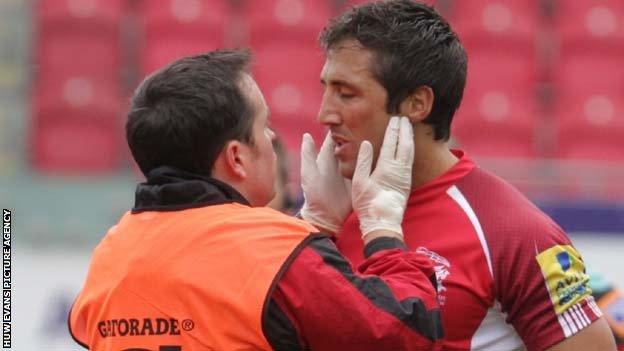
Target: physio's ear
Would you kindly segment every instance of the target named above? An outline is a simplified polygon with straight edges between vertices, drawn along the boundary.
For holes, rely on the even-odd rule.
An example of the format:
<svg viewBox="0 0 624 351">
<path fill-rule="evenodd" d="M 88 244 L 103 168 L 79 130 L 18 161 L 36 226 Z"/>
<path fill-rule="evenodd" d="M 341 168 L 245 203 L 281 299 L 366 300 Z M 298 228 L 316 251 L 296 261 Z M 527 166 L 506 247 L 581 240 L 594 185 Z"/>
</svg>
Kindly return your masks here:
<svg viewBox="0 0 624 351">
<path fill-rule="evenodd" d="M 408 117 L 412 123 L 422 122 L 425 119 L 430 115 L 433 105 L 435 99 L 433 91 L 429 86 L 421 86 L 414 91 L 414 92 L 404 99 L 399 108 L 400 115 Z"/>
<path fill-rule="evenodd" d="M 247 154 L 249 151 L 247 146 L 238 140 L 229 140 L 225 145 L 221 151 L 215 163 L 215 173 L 227 174 L 228 176 L 239 180 L 243 180 L 247 178 L 246 162 L 248 158 Z"/>
</svg>

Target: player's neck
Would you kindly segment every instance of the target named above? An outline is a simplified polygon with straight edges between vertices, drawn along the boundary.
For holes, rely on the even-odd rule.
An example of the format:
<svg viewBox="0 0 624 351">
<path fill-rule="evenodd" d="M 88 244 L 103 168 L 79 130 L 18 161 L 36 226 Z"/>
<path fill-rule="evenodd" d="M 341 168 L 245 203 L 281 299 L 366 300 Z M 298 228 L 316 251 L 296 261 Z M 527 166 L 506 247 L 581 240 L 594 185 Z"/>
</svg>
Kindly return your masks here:
<svg viewBox="0 0 624 351">
<path fill-rule="evenodd" d="M 440 141 L 434 141 L 429 137 L 416 135 L 415 142 L 415 157 L 412 175 L 412 188 L 417 188 L 430 181 L 441 176 L 449 170 L 459 159 L 449 150 L 448 142 Z"/>
</svg>

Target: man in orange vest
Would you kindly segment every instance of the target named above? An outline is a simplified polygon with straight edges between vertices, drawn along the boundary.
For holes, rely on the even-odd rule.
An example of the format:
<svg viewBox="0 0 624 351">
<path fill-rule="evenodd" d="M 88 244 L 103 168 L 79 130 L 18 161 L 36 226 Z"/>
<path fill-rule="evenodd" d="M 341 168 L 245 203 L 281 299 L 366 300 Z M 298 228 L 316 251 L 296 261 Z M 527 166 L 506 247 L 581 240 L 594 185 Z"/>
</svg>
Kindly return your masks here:
<svg viewBox="0 0 624 351">
<path fill-rule="evenodd" d="M 358 273 L 338 251 L 330 238 L 308 223 L 264 207 L 274 195 L 275 155 L 271 144 L 273 133 L 268 126 L 269 112 L 261 92 L 248 71 L 250 53 L 243 51 L 218 51 L 178 60 L 147 78 L 136 91 L 126 125 L 126 137 L 134 158 L 148 180 L 136 188 L 135 206 L 112 227 L 94 251 L 86 281 L 69 314 L 69 328 L 77 343 L 92 350 L 422 350 L 435 350 L 442 335 L 433 270 L 425 256 L 406 251 L 400 225 L 409 192 L 414 149 L 412 127 L 406 118 L 392 117 L 374 172 L 371 143 L 363 142 L 351 194 L 334 194 L 352 197 L 353 206 L 363 224 L 366 261 Z M 334 141 L 327 137 L 317 156 L 310 138 L 306 135 L 303 152 L 305 169 L 320 179 L 338 175 Z M 314 198 L 306 203 L 307 214 L 314 213 Z"/>
</svg>

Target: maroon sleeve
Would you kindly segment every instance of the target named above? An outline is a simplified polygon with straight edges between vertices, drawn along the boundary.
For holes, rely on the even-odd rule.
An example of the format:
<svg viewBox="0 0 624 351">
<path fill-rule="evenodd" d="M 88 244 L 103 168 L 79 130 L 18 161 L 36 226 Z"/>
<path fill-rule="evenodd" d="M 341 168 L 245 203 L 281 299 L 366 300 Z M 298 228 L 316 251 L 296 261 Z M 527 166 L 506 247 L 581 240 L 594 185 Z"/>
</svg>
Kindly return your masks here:
<svg viewBox="0 0 624 351">
<path fill-rule="evenodd" d="M 512 325 L 528 349 L 534 351 L 545 350 L 573 336 L 599 319 L 603 315 L 592 297 L 583 259 L 563 230 L 551 219 L 515 189 L 500 179 L 492 176 L 480 169 L 476 169 L 465 177 L 459 187 L 474 213 L 482 230 L 491 260 L 495 298 L 506 318 L 506 322 Z"/>
<path fill-rule="evenodd" d="M 499 256 L 497 260 L 499 266 L 496 284 L 503 310 L 508 312 L 508 318 L 530 350 L 545 350 L 573 336 L 600 318 L 602 314 L 591 295 L 588 276 L 581 256 L 564 233 L 556 224 L 545 218 L 533 225 L 525 224 L 524 229 L 517 231 L 517 236 L 526 240 L 510 241 L 513 247 L 518 254 L 509 254 L 503 257 Z"/>
<path fill-rule="evenodd" d="M 283 350 L 297 350 L 309 348 L 315 350 L 436 350 L 443 335 L 435 287 L 430 278 L 434 273 L 428 259 L 416 253 L 405 251 L 401 241 L 381 238 L 370 243 L 366 249 L 366 254 L 371 256 L 359 267 L 359 272 L 355 271 L 350 263 L 340 254 L 332 241 L 326 237 L 318 237 L 311 240 L 292 261 L 277 284 L 263 320 L 264 332 L 273 348 Z"/>
</svg>

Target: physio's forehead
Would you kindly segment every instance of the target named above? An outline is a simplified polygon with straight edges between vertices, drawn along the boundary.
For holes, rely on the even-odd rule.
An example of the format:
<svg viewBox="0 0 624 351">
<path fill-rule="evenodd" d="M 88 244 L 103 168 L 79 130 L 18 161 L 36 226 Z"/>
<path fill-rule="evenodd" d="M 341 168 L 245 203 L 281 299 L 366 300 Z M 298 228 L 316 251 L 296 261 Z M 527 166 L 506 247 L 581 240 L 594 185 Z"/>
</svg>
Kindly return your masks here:
<svg viewBox="0 0 624 351">
<path fill-rule="evenodd" d="M 240 78 L 239 83 L 241 87 L 245 90 L 249 92 L 256 92 L 256 90 L 259 90 L 259 87 L 255 80 L 249 73 L 245 72 L 242 72 Z"/>
<path fill-rule="evenodd" d="M 256 81 L 250 74 L 246 73 L 242 73 L 240 80 L 240 86 L 243 92 L 247 95 L 255 109 L 267 110 L 268 108 L 266 102 L 262 93 Z"/>
</svg>

